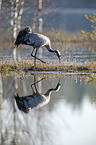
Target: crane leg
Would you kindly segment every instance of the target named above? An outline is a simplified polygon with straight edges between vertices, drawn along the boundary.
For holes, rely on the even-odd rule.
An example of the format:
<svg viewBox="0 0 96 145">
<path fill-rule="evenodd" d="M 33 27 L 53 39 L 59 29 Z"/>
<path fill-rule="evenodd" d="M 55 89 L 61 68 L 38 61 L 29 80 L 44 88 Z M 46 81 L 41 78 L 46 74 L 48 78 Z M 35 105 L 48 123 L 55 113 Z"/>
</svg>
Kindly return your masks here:
<svg viewBox="0 0 96 145">
<path fill-rule="evenodd" d="M 32 56 L 35 49 L 33 46 L 33 52 L 32 50 L 31 56 Z"/>
<path fill-rule="evenodd" d="M 42 60 L 37 57 L 36 57 L 31 54 L 31 56 L 35 58 L 43 63 L 47 63 L 46 62 Z"/>
<path fill-rule="evenodd" d="M 37 48 L 34 56 L 33 53 L 35 49 L 34 47 L 33 50 L 31 54 L 32 57 L 34 57 L 34 67 L 36 64 L 36 59 L 37 59 L 43 63 L 47 63 L 46 62 L 42 60 L 37 57 L 36 58 L 37 50 L 38 50 Z"/>
<path fill-rule="evenodd" d="M 34 59 L 34 67 L 36 67 L 36 55 L 38 50 L 37 47 L 35 52 Z"/>
</svg>

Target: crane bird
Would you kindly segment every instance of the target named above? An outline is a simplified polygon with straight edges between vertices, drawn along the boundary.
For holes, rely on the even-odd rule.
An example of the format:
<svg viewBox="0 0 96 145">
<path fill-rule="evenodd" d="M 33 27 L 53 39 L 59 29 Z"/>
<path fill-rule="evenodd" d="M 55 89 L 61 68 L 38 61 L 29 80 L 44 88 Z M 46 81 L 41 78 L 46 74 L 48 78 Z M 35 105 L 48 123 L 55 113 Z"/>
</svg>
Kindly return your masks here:
<svg viewBox="0 0 96 145">
<path fill-rule="evenodd" d="M 16 46 L 17 44 L 17 48 L 20 44 L 30 45 L 33 46 L 33 50 L 31 54 L 32 57 L 34 57 L 34 66 L 36 66 L 36 59 L 40 60 L 42 63 L 46 63 L 46 62 L 42 60 L 37 57 L 36 56 L 37 52 L 40 47 L 46 47 L 49 52 L 53 52 L 56 53 L 57 56 L 59 60 L 59 64 L 61 62 L 60 57 L 61 59 L 61 55 L 59 51 L 55 49 L 52 49 L 51 46 L 50 40 L 47 36 L 37 33 L 33 33 L 31 28 L 29 27 L 30 26 L 26 27 L 22 30 L 21 30 L 17 36 L 15 43 Z M 33 55 L 33 54 L 35 50 L 35 55 Z"/>
</svg>

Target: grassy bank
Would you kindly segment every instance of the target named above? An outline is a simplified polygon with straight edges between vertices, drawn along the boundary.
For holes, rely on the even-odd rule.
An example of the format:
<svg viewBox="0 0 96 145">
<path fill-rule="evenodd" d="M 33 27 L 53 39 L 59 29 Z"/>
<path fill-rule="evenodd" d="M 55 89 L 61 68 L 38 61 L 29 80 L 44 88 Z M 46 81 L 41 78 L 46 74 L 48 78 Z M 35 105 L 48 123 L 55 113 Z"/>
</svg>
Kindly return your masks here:
<svg viewBox="0 0 96 145">
<path fill-rule="evenodd" d="M 6 73 L 10 71 L 14 71 L 19 72 L 24 71 L 28 72 L 29 71 L 55 71 L 60 72 L 58 71 L 63 72 L 94 72 L 95 74 L 96 70 L 96 63 L 89 63 L 86 65 L 79 66 L 75 65 L 66 65 L 63 63 L 59 64 L 61 65 L 53 64 L 47 64 L 37 63 L 36 68 L 34 68 L 34 65 L 32 61 L 28 60 L 22 60 L 17 62 L 13 61 L 11 62 L 4 61 L 0 62 L 0 72 L 3 73 L 1 72 L 6 72 Z"/>
</svg>

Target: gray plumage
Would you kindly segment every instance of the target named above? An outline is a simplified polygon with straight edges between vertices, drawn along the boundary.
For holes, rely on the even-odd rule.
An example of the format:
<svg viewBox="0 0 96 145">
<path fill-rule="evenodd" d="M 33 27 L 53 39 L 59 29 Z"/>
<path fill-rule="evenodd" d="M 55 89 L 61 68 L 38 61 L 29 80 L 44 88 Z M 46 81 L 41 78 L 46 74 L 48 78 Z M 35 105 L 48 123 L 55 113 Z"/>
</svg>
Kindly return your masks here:
<svg viewBox="0 0 96 145">
<path fill-rule="evenodd" d="M 45 62 L 40 59 L 36 57 L 37 52 L 40 47 L 45 47 L 47 48 L 49 52 L 55 52 L 59 60 L 60 63 L 60 59 L 61 55 L 59 51 L 55 49 L 52 49 L 51 46 L 50 40 L 47 36 L 37 33 L 33 33 L 30 27 L 27 27 L 25 28 L 19 32 L 19 33 L 15 42 L 15 45 L 17 45 L 17 47 L 21 44 L 29 45 L 33 46 L 33 50 L 31 54 L 31 56 L 34 57 L 34 66 L 36 66 L 36 59 L 40 60 L 41 62 Z M 33 56 L 33 53 L 35 49 L 35 55 Z"/>
</svg>

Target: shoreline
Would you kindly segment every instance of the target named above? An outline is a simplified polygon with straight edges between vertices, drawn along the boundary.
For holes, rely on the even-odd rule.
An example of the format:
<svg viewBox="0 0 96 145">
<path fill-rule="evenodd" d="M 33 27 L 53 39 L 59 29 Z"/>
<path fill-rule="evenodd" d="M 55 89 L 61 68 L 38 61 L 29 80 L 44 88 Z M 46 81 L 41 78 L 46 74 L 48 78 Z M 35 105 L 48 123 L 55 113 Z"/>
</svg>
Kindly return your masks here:
<svg viewBox="0 0 96 145">
<path fill-rule="evenodd" d="M 79 66 L 75 64 L 71 65 L 67 65 L 63 63 L 59 64 L 46 64 L 38 63 L 36 64 L 36 68 L 34 68 L 34 65 L 32 61 L 28 60 L 21 60 L 19 61 L 14 61 L 10 62 L 4 61 L 0 62 L 0 73 L 4 72 L 8 73 L 6 72 L 13 72 L 11 71 L 15 72 L 14 71 L 19 73 L 20 72 L 24 71 L 25 72 L 30 72 L 30 71 L 34 72 L 38 71 L 36 72 L 47 72 L 45 73 L 51 72 L 49 73 L 54 72 L 52 73 L 56 72 L 61 73 L 59 72 L 64 73 L 96 73 L 96 63 L 90 63 L 89 61 L 89 63 L 85 65 L 81 65 Z"/>
</svg>

